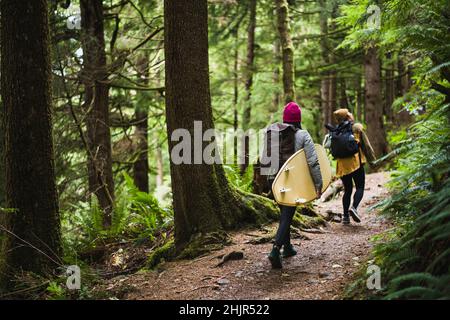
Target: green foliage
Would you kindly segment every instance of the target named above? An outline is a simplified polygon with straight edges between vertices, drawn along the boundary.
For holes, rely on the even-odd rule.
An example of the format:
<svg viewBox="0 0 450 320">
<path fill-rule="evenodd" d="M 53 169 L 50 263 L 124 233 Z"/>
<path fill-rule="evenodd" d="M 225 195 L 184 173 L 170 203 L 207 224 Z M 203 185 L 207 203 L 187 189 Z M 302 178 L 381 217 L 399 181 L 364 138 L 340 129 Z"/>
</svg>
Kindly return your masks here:
<svg viewBox="0 0 450 320">
<path fill-rule="evenodd" d="M 393 164 L 394 169 L 390 183 L 392 196 L 378 206 L 396 222 L 396 228 L 379 237 L 374 251 L 375 263 L 381 267 L 384 287 L 381 293 L 386 299 L 449 299 L 450 257 L 450 164 L 450 108 L 447 97 L 433 89 L 436 83 L 448 88 L 448 81 L 442 76 L 447 72 L 450 59 L 448 52 L 449 41 L 448 24 L 448 1 L 421 0 L 417 1 L 389 0 L 383 2 L 383 12 L 380 32 L 370 34 L 364 31 L 364 21 L 358 18 L 364 8 L 371 2 L 363 0 L 357 0 L 343 8 L 345 15 L 340 21 L 353 29 L 342 45 L 355 48 L 373 42 L 383 50 L 392 51 L 414 52 L 415 85 L 404 96 L 397 99 L 392 106 L 394 111 L 405 109 L 410 113 L 416 115 L 416 122 L 408 128 L 390 133 L 390 144 L 395 147 L 393 153 L 397 156 Z"/>
<path fill-rule="evenodd" d="M 150 194 L 138 190 L 130 176 L 124 173 L 126 183 L 124 199 L 129 199 L 122 201 L 127 201 L 125 212 L 129 212 L 130 219 L 132 223 L 130 231 L 133 233 L 138 234 L 142 237 L 147 237 L 153 240 L 153 235 L 160 229 L 165 229 L 171 226 L 173 222 L 173 212 L 168 208 L 161 208 L 156 198 Z"/>
<path fill-rule="evenodd" d="M 240 174 L 239 166 L 235 165 L 223 165 L 228 181 L 235 187 L 243 191 L 248 192 L 253 192 L 253 165 L 249 166 L 243 175 Z"/>
<path fill-rule="evenodd" d="M 406 275 L 400 276 L 394 279 L 391 284 L 392 288 L 392 292 L 386 296 L 386 299 L 435 299 L 450 298 L 450 286 L 448 285 L 450 282 L 450 275 L 438 276 L 434 276 L 429 273 L 411 273 Z"/>
<path fill-rule="evenodd" d="M 65 291 L 66 291 L 62 286 L 55 281 L 51 281 L 46 290 L 47 290 L 48 295 L 47 299 L 50 300 L 62 300 L 66 299 Z"/>
<path fill-rule="evenodd" d="M 448 285 L 450 274 L 450 179 L 450 129 L 448 119 L 449 105 L 441 103 L 442 99 L 429 99 L 429 91 L 425 90 L 421 92 L 430 101 L 435 103 L 434 107 L 429 103 L 430 110 L 425 114 L 411 127 L 407 133 L 403 132 L 394 136 L 392 140 L 397 141 L 402 150 L 395 164 L 396 168 L 391 184 L 393 195 L 380 205 L 384 213 L 392 217 L 398 224 L 395 238 L 391 237 L 388 241 L 378 244 L 374 252 L 377 261 L 381 266 L 386 287 L 383 291 L 386 299 L 404 299 L 408 298 L 421 299 L 450 299 L 450 294 Z"/>
<path fill-rule="evenodd" d="M 118 189 L 112 223 L 110 229 L 105 229 L 102 224 L 102 212 L 94 196 L 91 204 L 82 202 L 72 206 L 73 210 L 64 214 L 63 225 L 63 233 L 65 240 L 66 253 L 80 246 L 92 246 L 99 242 L 124 239 L 147 239 L 153 242 L 155 234 L 162 230 L 170 227 L 173 222 L 173 215 L 170 208 L 161 208 L 156 198 L 152 195 L 138 190 L 129 174 L 123 173 L 124 178 L 124 182 Z"/>
<path fill-rule="evenodd" d="M 351 28 L 346 37 L 339 46 L 342 48 L 347 47 L 351 49 L 358 49 L 372 43 L 379 42 L 381 33 L 379 29 L 373 28 L 370 27 L 367 22 L 370 15 L 368 11 L 369 6 L 377 3 L 375 1 L 367 0 L 352 0 L 349 4 L 341 6 L 342 16 L 337 18 L 336 21 L 342 26 Z"/>
</svg>

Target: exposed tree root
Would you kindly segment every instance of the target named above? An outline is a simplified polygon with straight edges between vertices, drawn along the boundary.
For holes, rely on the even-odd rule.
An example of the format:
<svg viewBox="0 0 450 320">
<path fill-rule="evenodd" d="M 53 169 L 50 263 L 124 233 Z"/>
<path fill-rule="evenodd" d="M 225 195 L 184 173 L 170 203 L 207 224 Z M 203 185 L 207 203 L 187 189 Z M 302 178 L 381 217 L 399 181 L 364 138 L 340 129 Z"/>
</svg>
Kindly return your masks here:
<svg viewBox="0 0 450 320">
<path fill-rule="evenodd" d="M 191 259 L 206 254 L 211 251 L 218 250 L 231 243 L 230 238 L 226 231 L 246 227 L 260 227 L 268 223 L 278 220 L 280 212 L 278 207 L 274 201 L 264 197 L 236 189 L 235 191 L 240 202 L 239 205 L 240 213 L 240 220 L 235 223 L 229 223 L 229 227 L 225 227 L 226 230 L 220 230 L 204 234 L 200 233 L 194 235 L 186 246 L 177 254 L 174 243 L 172 239 L 162 246 L 150 254 L 147 265 L 150 269 L 156 267 L 162 260 L 183 259 Z M 321 215 L 317 214 L 311 205 L 299 206 L 293 220 L 293 227 L 303 230 L 307 230 L 326 225 L 326 222 Z M 263 243 L 272 241 L 274 234 L 269 235 L 255 240 L 255 243 Z"/>
</svg>

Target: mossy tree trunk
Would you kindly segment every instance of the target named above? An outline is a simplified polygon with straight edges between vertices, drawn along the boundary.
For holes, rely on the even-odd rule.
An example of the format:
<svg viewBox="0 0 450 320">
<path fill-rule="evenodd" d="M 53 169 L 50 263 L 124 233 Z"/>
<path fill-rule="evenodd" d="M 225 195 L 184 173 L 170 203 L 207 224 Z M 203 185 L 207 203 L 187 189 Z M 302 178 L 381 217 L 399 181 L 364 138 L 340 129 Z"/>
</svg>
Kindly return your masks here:
<svg viewBox="0 0 450 320">
<path fill-rule="evenodd" d="M 319 16 L 321 36 L 320 41 L 320 49 L 323 63 L 327 66 L 330 62 L 329 46 L 328 35 L 328 17 L 327 8 L 325 0 L 319 0 L 320 12 L 320 16 Z M 329 71 L 325 71 L 322 75 L 321 84 L 320 94 L 321 98 L 321 108 L 322 114 L 323 124 L 327 124 L 332 122 L 332 114 L 330 106 L 329 98 L 330 86 L 330 75 Z M 324 127 L 321 127 L 326 134 L 327 129 Z"/>
<path fill-rule="evenodd" d="M 6 202 L 5 193 L 5 177 L 4 158 L 4 141 L 5 135 L 3 123 L 3 118 L 4 108 L 2 102 L 0 102 L 0 207 L 5 207 L 5 200 Z"/>
<path fill-rule="evenodd" d="M 281 48 L 280 41 L 278 37 L 276 37 L 273 44 L 273 57 L 275 65 L 273 72 L 273 81 L 274 85 L 278 87 L 278 86 L 280 82 L 280 72 L 281 52 Z M 272 102 L 270 110 L 269 109 L 270 113 L 271 120 L 273 120 L 273 114 L 277 112 L 279 107 L 280 107 L 281 95 L 281 91 L 280 93 L 277 89 L 273 94 Z"/>
<path fill-rule="evenodd" d="M 135 114 L 136 124 L 134 133 L 137 139 L 136 159 L 133 164 L 133 176 L 135 184 L 140 191 L 148 193 L 149 191 L 149 175 L 148 152 L 148 103 L 147 92 L 141 92 L 140 94 L 142 98 L 137 100 L 140 102 L 137 104 Z M 148 86 L 149 80 L 149 60 L 147 54 L 142 54 L 138 59 L 136 68 L 141 82 L 143 86 Z"/>
<path fill-rule="evenodd" d="M 365 118 L 367 125 L 367 133 L 372 144 L 376 156 L 379 157 L 387 153 L 387 145 L 386 134 L 383 119 L 383 107 L 381 93 L 381 70 L 380 59 L 378 56 L 377 48 L 371 45 L 366 51 L 364 59 L 365 85 Z"/>
<path fill-rule="evenodd" d="M 159 138 L 155 133 L 155 140 L 158 145 L 157 144 L 155 152 L 156 164 L 156 175 L 155 179 L 156 183 L 156 187 L 162 186 L 164 182 L 164 165 L 163 160 L 162 149 L 159 143 L 158 138 Z"/>
<path fill-rule="evenodd" d="M 363 94 L 362 79 L 360 75 L 358 74 L 355 78 L 355 87 L 356 93 L 355 91 L 356 99 L 357 110 L 356 113 L 356 120 L 360 122 L 364 122 L 364 99 Z"/>
<path fill-rule="evenodd" d="M 114 183 L 112 169 L 112 161 L 111 138 L 109 122 L 109 87 L 106 82 L 108 77 L 105 52 L 103 2 L 102 0 L 80 0 L 83 56 L 83 69 L 82 80 L 85 86 L 84 101 L 84 108 L 87 116 L 88 169 L 89 189 L 91 194 L 95 194 L 103 213 L 103 224 L 106 229 L 111 225 L 114 203 Z"/>
<path fill-rule="evenodd" d="M 289 3 L 285 0 L 275 0 L 277 15 L 277 26 L 281 44 L 282 57 L 283 75 L 284 102 L 287 103 L 291 101 L 295 101 L 295 93 L 294 86 L 295 88 L 294 67 L 294 49 L 293 44 L 291 39 L 289 21 Z"/>
<path fill-rule="evenodd" d="M 386 55 L 387 64 L 385 72 L 385 94 L 384 113 L 388 121 L 392 122 L 393 118 L 392 105 L 394 101 L 395 86 L 394 77 L 394 70 L 392 62 L 392 53 L 388 52 Z"/>
<path fill-rule="evenodd" d="M 340 95 L 339 104 L 339 108 L 349 108 L 348 97 L 347 98 L 346 85 L 346 81 L 344 77 L 343 77 L 341 78 L 340 79 Z M 354 112 L 354 110 L 351 111 Z"/>
<path fill-rule="evenodd" d="M 238 113 L 239 91 L 239 79 L 240 81 L 239 74 L 239 25 L 233 30 L 234 42 L 234 52 L 233 75 L 233 129 L 235 133 L 237 132 L 239 123 L 238 118 Z M 233 161 L 236 161 L 238 157 L 238 139 L 236 135 L 233 140 Z"/>
<path fill-rule="evenodd" d="M 253 80 L 255 69 L 255 38 L 257 0 L 249 0 L 249 22 L 247 32 L 247 52 L 245 72 L 245 86 L 246 96 L 242 119 L 241 121 L 243 130 L 246 131 L 249 129 L 251 118 L 251 100 Z M 241 173 L 244 174 L 249 164 L 249 137 L 245 134 L 242 140 L 243 162 L 240 167 Z"/>
<path fill-rule="evenodd" d="M 206 0 L 191 0 L 177 1 L 165 0 L 164 5 L 165 28 L 166 116 L 170 155 L 177 142 L 171 140 L 172 133 L 178 129 L 187 129 L 194 138 L 194 121 L 201 121 L 203 130 L 214 128 L 213 124 L 209 80 L 208 51 L 208 13 Z M 268 214 L 275 212 L 275 208 L 264 199 L 253 195 L 245 195 L 239 194 L 229 186 L 222 166 L 218 164 L 175 164 L 171 158 L 170 166 L 175 228 L 175 244 L 177 252 L 181 252 L 193 239 L 197 235 L 202 235 L 226 229 L 234 228 L 247 222 L 254 222 L 258 220 L 258 211 L 261 216 L 266 210 Z M 194 157 L 194 140 L 191 144 L 191 153 Z"/>
<path fill-rule="evenodd" d="M 329 73 L 329 95 L 328 102 L 329 104 L 327 112 L 329 113 L 329 117 L 332 118 L 333 112 L 338 109 L 337 92 L 337 72 L 334 68 L 330 68 L 331 70 Z M 329 62 L 332 67 L 337 63 L 337 59 L 334 47 L 336 46 L 335 40 L 334 42 L 332 38 L 328 39 L 329 43 L 328 47 L 329 55 Z M 337 28 L 336 22 L 334 20 L 337 16 L 337 9 L 338 11 L 337 3 L 333 2 L 331 8 L 331 22 L 328 31 L 329 33 L 333 34 Z"/>
<path fill-rule="evenodd" d="M 54 164 L 54 156 L 52 136 L 51 78 L 49 43 L 48 9 L 46 0 L 21 1 L 13 0 L 2 0 L 0 4 L 1 20 L 1 92 L 4 108 L 6 187 L 6 206 L 15 211 L 10 213 L 2 213 L 1 237 L 2 241 L 2 266 L 0 272 L 2 286 L 9 287 L 12 273 L 27 271 L 43 274 L 50 272 L 59 264 L 61 251 L 60 223 Z"/>
</svg>

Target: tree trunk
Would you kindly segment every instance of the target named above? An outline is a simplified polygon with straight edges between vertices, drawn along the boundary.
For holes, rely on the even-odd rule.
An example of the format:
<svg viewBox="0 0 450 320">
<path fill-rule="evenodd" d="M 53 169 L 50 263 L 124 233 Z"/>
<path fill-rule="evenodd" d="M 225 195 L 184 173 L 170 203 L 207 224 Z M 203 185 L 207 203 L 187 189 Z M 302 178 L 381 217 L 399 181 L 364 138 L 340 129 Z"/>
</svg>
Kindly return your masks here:
<svg viewBox="0 0 450 320">
<path fill-rule="evenodd" d="M 155 154 L 156 160 L 157 169 L 156 180 L 156 186 L 158 187 L 163 185 L 164 179 L 164 166 L 163 161 L 162 150 L 160 146 L 159 145 L 158 139 L 156 139 L 156 143 L 158 144 L 156 148 L 156 156 Z"/>
<path fill-rule="evenodd" d="M 404 96 L 408 91 L 410 87 L 411 83 L 408 76 L 408 73 L 401 58 L 399 58 L 398 63 L 398 76 L 396 86 L 397 84 L 397 96 L 400 97 Z M 411 116 L 407 110 L 400 110 L 396 111 L 394 117 L 396 124 L 400 125 L 400 126 L 409 124 L 412 120 Z"/>
<path fill-rule="evenodd" d="M 328 19 L 326 4 L 324 0 L 319 0 L 320 10 L 320 31 L 321 29 L 320 47 L 322 58 L 323 63 L 327 66 L 330 62 L 329 54 L 328 31 L 328 26 L 327 17 Z M 330 73 L 327 71 L 322 74 L 320 94 L 321 96 L 321 105 L 323 125 L 327 124 L 332 123 L 332 115 L 330 107 L 329 99 L 330 85 Z M 327 129 L 322 126 L 325 133 L 327 133 Z"/>
<path fill-rule="evenodd" d="M 273 49 L 273 54 L 275 66 L 273 73 L 273 81 L 275 86 L 277 89 L 280 81 L 280 69 L 279 64 L 281 59 L 280 55 L 281 53 L 280 42 L 278 38 L 276 38 L 274 42 Z M 273 93 L 272 105 L 269 111 L 270 111 L 271 115 L 271 121 L 273 117 L 273 113 L 277 112 L 281 101 L 280 93 L 278 89 Z"/>
<path fill-rule="evenodd" d="M 365 114 L 367 126 L 367 133 L 371 141 L 376 156 L 379 157 L 387 153 L 387 146 L 386 135 L 383 120 L 383 107 L 381 95 L 381 71 L 380 60 L 377 55 L 377 49 L 374 47 L 370 47 L 366 52 L 364 57 L 365 81 Z"/>
<path fill-rule="evenodd" d="M 4 154 L 4 144 L 5 134 L 3 123 L 3 119 L 4 107 L 2 102 L 0 100 L 0 208 L 2 208 L 6 207 L 5 203 L 6 199 L 5 179 Z"/>
<path fill-rule="evenodd" d="M 337 75 L 336 71 L 331 71 L 329 75 L 329 99 L 328 97 L 329 104 L 329 108 L 328 113 L 329 111 L 329 117 L 332 117 L 334 111 L 337 110 Z M 332 56 L 329 63 L 334 64 L 335 60 L 333 56 Z"/>
<path fill-rule="evenodd" d="M 356 78 L 356 96 L 357 110 L 356 117 L 357 121 L 362 122 L 364 122 L 364 104 L 363 99 L 364 101 L 363 94 L 363 88 L 361 82 L 361 77 L 359 74 Z"/>
<path fill-rule="evenodd" d="M 289 6 L 287 0 L 275 0 L 277 13 L 277 24 L 280 40 L 282 52 L 283 81 L 284 97 L 284 102 L 287 103 L 295 100 L 295 93 L 294 88 L 295 84 L 294 73 L 294 50 L 292 42 L 290 33 L 289 18 Z"/>
<path fill-rule="evenodd" d="M 220 164 L 193 164 L 191 156 L 188 163 L 175 164 L 172 152 L 178 143 L 171 139 L 173 132 L 178 129 L 184 129 L 189 131 L 190 137 L 194 137 L 194 121 L 201 121 L 203 131 L 214 127 L 213 123 L 209 82 L 208 51 L 208 13 L 206 0 L 191 0 L 177 1 L 165 0 L 164 4 L 165 30 L 166 86 L 166 108 L 167 130 L 169 141 L 170 166 L 173 201 L 175 232 L 175 245 L 178 253 L 188 245 L 195 235 L 203 235 L 227 228 L 231 228 L 255 218 L 244 214 L 249 212 L 249 208 L 244 206 L 237 196 L 236 192 L 230 188 L 226 179 L 223 168 Z M 194 158 L 201 154 L 202 150 L 195 150 L 196 139 L 192 139 L 189 150 Z M 200 145 L 204 147 L 210 142 L 204 142 Z"/>
<path fill-rule="evenodd" d="M 52 137 L 51 63 L 49 48 L 48 6 L 45 0 L 24 1 L 10 0 L 2 0 L 0 4 L 1 20 L 1 92 L 4 108 L 6 185 L 7 208 L 14 209 L 14 213 L 0 213 L 3 217 L 1 232 L 2 264 L 0 272 L 2 286 L 9 287 L 12 273 L 27 271 L 44 274 L 60 266 L 61 244 L 59 208 L 55 179 L 53 142 Z"/>
<path fill-rule="evenodd" d="M 337 102 L 338 104 L 337 97 L 337 73 L 333 66 L 329 74 L 329 87 L 330 85 L 329 94 L 329 108 L 328 112 L 331 114 L 328 116 L 332 117 L 334 111 L 338 109 Z M 330 25 L 329 32 L 332 33 L 337 29 L 336 23 L 334 19 L 337 17 L 337 12 L 338 8 L 336 3 L 332 3 L 331 21 L 332 21 Z M 331 38 L 330 40 L 329 48 L 330 64 L 332 66 L 336 64 L 336 56 L 334 52 L 334 48 L 335 46 Z"/>
<path fill-rule="evenodd" d="M 396 81 L 396 95 L 397 97 L 401 97 L 403 96 L 405 92 L 403 84 L 403 79 L 405 71 L 404 65 L 402 60 L 399 56 L 397 63 L 397 71 L 398 73 Z"/>
<path fill-rule="evenodd" d="M 243 113 L 242 122 L 242 126 L 245 132 L 249 129 L 249 125 L 251 120 L 251 95 L 252 91 L 254 68 L 255 70 L 254 61 L 255 38 L 256 18 L 256 12 L 257 0 L 250 0 L 249 15 L 249 22 L 247 34 L 247 48 L 246 71 L 246 75 L 245 88 L 247 95 Z M 241 162 L 241 166 L 240 169 L 242 175 L 245 172 L 249 164 L 249 137 L 245 134 L 242 139 L 242 154 L 243 158 Z"/>
<path fill-rule="evenodd" d="M 346 87 L 346 83 L 345 78 L 341 78 L 340 81 L 340 95 L 339 104 L 339 108 L 349 108 L 348 97 L 347 98 Z M 354 110 L 350 110 L 353 112 L 354 112 Z"/>
<path fill-rule="evenodd" d="M 386 57 L 386 58 L 388 62 L 386 67 L 385 76 L 385 96 L 384 113 L 388 121 L 392 123 L 393 120 L 392 105 L 394 101 L 394 92 L 395 88 L 394 81 L 394 72 L 391 60 L 392 56 L 392 54 L 387 52 Z"/>
<path fill-rule="evenodd" d="M 134 135 L 135 133 L 137 144 L 137 158 L 133 165 L 133 175 L 135 184 L 140 191 L 148 193 L 149 191 L 149 175 L 148 152 L 148 106 L 146 102 L 145 105 L 136 105 L 135 117 L 137 122 Z M 148 86 L 149 70 L 149 63 L 148 56 L 145 54 L 138 59 L 137 66 L 137 72 L 143 86 Z M 141 99 L 142 102 L 147 101 L 147 99 Z"/>
<path fill-rule="evenodd" d="M 102 0 L 80 0 L 83 56 L 83 74 L 82 79 L 85 87 L 84 102 L 84 108 L 87 114 L 88 171 L 89 181 L 89 189 L 91 194 L 95 194 L 103 213 L 103 224 L 106 229 L 111 225 L 114 204 L 114 184 L 112 170 L 112 161 L 111 138 L 109 123 L 109 115 L 108 98 L 109 87 L 106 83 L 107 79 L 106 60 L 104 34 L 103 9 Z"/>
<path fill-rule="evenodd" d="M 235 38 L 234 58 L 233 73 L 233 110 L 234 114 L 233 115 L 233 127 L 235 135 L 233 139 L 233 163 L 237 162 L 238 154 L 238 139 L 236 133 L 238 129 L 238 112 L 239 90 L 239 30 L 237 26 L 234 34 Z"/>
</svg>

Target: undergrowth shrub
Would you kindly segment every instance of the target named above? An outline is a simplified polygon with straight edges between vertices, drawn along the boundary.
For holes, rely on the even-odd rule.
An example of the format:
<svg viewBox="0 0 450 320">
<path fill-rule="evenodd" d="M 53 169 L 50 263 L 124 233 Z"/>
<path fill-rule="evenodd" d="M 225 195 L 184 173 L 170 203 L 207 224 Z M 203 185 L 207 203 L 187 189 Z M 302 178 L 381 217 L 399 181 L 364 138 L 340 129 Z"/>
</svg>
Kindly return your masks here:
<svg viewBox="0 0 450 320">
<path fill-rule="evenodd" d="M 171 208 L 162 208 L 155 197 L 151 194 L 139 191 L 134 184 L 133 180 L 128 174 L 124 173 L 124 183 L 118 187 L 111 227 L 105 230 L 102 223 L 102 212 L 94 195 L 90 203 L 82 202 L 72 205 L 70 212 L 64 212 L 62 224 L 63 230 L 64 244 L 66 252 L 70 256 L 71 251 L 76 251 L 82 248 L 94 246 L 100 242 L 127 240 L 147 240 L 152 241 L 157 233 L 172 226 L 173 222 L 173 214 Z"/>
<path fill-rule="evenodd" d="M 399 155 L 395 162 L 390 185 L 393 195 L 379 205 L 383 213 L 393 219 L 397 226 L 383 241 L 379 241 L 374 250 L 375 262 L 381 268 L 384 287 L 379 295 L 386 299 L 450 299 L 450 132 L 449 121 L 450 105 L 442 103 L 442 96 L 425 91 L 419 94 L 426 95 L 427 112 L 405 132 L 397 134 Z"/>
</svg>

